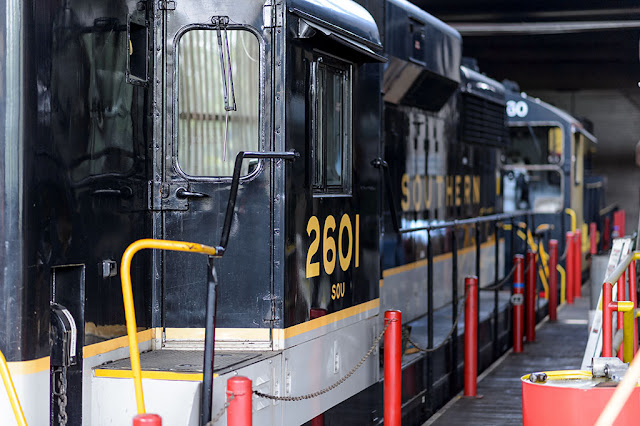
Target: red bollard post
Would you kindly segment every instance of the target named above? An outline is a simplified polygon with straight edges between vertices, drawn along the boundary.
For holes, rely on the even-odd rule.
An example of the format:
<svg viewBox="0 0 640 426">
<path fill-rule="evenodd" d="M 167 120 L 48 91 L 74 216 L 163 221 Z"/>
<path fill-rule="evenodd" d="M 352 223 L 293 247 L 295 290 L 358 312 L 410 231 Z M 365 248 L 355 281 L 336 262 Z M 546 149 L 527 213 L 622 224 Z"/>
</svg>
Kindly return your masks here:
<svg viewBox="0 0 640 426">
<path fill-rule="evenodd" d="M 604 282 L 602 290 L 602 340 L 603 338 L 602 347 L 602 357 L 612 357 L 612 315 L 613 311 L 611 306 L 612 296 L 612 284 Z"/>
<path fill-rule="evenodd" d="M 557 321 L 557 302 L 558 298 L 557 279 L 557 270 L 558 248 L 558 241 L 552 238 L 549 242 L 549 317 L 549 321 Z"/>
<path fill-rule="evenodd" d="M 140 414 L 135 416 L 133 420 L 133 426 L 162 426 L 162 420 L 160 416 L 156 414 Z"/>
<path fill-rule="evenodd" d="M 607 215 L 604 219 L 602 240 L 603 241 L 602 248 L 603 251 L 607 251 L 609 249 L 610 233 L 611 224 L 610 219 Z"/>
<path fill-rule="evenodd" d="M 252 383 L 250 379 L 242 376 L 236 376 L 227 380 L 227 400 L 230 400 L 227 410 L 227 426 L 252 426 Z M 230 398 L 233 394 L 233 399 Z"/>
<path fill-rule="evenodd" d="M 623 273 L 618 280 L 617 285 L 617 301 L 626 301 L 625 288 L 625 274 Z M 623 329 L 624 313 L 621 311 L 617 311 L 617 329 L 619 330 Z M 622 344 L 617 354 L 617 355 L 620 360 L 623 361 L 623 350 Z"/>
<path fill-rule="evenodd" d="M 594 222 L 592 222 L 589 227 L 590 247 L 590 254 L 592 255 L 596 255 L 598 251 L 597 248 L 597 224 Z"/>
<path fill-rule="evenodd" d="M 536 254 L 529 250 L 526 254 L 527 269 L 525 287 L 525 313 L 526 317 L 525 321 L 526 339 L 528 343 L 535 341 L 535 331 L 536 317 L 535 304 L 537 275 Z"/>
<path fill-rule="evenodd" d="M 574 243 L 574 249 L 573 253 L 574 257 L 574 298 L 578 298 L 581 297 L 582 277 L 582 260 L 581 237 L 581 231 L 576 230 L 574 234 L 573 245 Z"/>
<path fill-rule="evenodd" d="M 637 284 L 636 267 L 635 260 L 630 263 L 628 271 L 629 281 L 629 287 L 630 299 L 635 307 L 637 307 Z M 633 323 L 633 344 L 634 348 L 633 352 L 634 356 L 638 350 L 638 339 L 637 324 L 637 320 L 638 319 L 634 318 Z"/>
<path fill-rule="evenodd" d="M 616 227 L 618 231 L 618 233 L 617 237 L 621 237 L 625 235 L 625 229 L 626 215 L 625 210 L 619 210 L 613 213 L 614 226 L 614 230 Z"/>
<path fill-rule="evenodd" d="M 474 276 L 469 276 L 465 278 L 465 290 L 467 294 L 465 305 L 464 360 L 464 397 L 477 397 L 477 320 L 478 278 Z"/>
<path fill-rule="evenodd" d="M 396 310 L 385 311 L 385 326 L 390 323 L 385 333 L 384 342 L 384 424 L 391 426 L 401 426 L 401 362 L 402 356 L 401 339 L 402 331 L 401 312 Z"/>
<path fill-rule="evenodd" d="M 574 236 L 573 232 L 566 232 L 566 246 L 567 250 L 566 263 L 566 301 L 569 305 L 574 303 L 574 268 L 575 264 L 574 257 L 574 246 L 573 242 Z"/>
<path fill-rule="evenodd" d="M 513 257 L 515 268 L 513 280 L 513 293 L 511 297 L 511 302 L 513 306 L 512 314 L 513 320 L 512 328 L 513 342 L 513 353 L 519 353 L 523 352 L 524 315 L 524 292 L 525 288 L 524 279 L 524 255 L 518 254 Z"/>
</svg>

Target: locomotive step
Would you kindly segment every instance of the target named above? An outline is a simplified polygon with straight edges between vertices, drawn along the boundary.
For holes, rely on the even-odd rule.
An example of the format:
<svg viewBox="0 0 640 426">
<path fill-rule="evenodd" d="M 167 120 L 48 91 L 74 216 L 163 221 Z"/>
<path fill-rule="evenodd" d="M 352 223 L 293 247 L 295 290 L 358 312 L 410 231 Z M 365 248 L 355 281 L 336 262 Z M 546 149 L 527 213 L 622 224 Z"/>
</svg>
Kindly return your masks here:
<svg viewBox="0 0 640 426">
<path fill-rule="evenodd" d="M 145 352 L 140 355 L 143 379 L 170 380 L 202 381 L 204 351 L 194 350 L 181 350 L 162 349 Z M 265 359 L 276 356 L 279 352 L 267 352 L 263 353 L 251 352 L 219 352 L 215 354 L 214 367 L 215 377 L 225 374 L 230 371 L 240 369 L 247 365 L 257 363 Z M 94 369 L 95 377 L 132 378 L 130 359 L 126 358 L 101 365 Z"/>
</svg>

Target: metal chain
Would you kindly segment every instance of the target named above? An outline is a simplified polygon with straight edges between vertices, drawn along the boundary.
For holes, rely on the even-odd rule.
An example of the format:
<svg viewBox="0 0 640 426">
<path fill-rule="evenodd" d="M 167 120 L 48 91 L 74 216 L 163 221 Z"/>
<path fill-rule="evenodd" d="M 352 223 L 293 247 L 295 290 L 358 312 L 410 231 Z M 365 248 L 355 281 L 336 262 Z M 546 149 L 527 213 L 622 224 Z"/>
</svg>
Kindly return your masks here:
<svg viewBox="0 0 640 426">
<path fill-rule="evenodd" d="M 377 336 L 368 352 L 363 357 L 353 369 L 333 384 L 321 390 L 312 393 L 299 396 L 279 396 L 266 394 L 256 390 L 252 392 L 259 397 L 265 398 L 278 401 L 284 401 L 288 402 L 305 400 L 314 398 L 322 395 L 334 389 L 343 383 L 355 373 L 364 363 L 375 350 L 391 323 L 397 321 L 396 319 L 391 319 L 385 325 L 381 333 Z"/>
<path fill-rule="evenodd" d="M 479 290 L 482 291 L 492 291 L 500 288 L 512 277 L 514 273 L 516 268 L 516 264 L 514 264 L 512 268 L 508 274 L 501 280 L 498 283 L 494 284 L 484 287 L 480 287 Z"/>
<path fill-rule="evenodd" d="M 62 426 L 66 425 L 68 420 L 68 416 L 66 412 L 67 400 L 66 390 L 67 384 L 67 380 L 66 375 L 67 369 L 66 367 L 62 367 L 55 372 L 58 373 L 58 379 L 56 382 L 57 392 L 54 388 L 54 394 L 57 398 L 58 412 L 58 425 Z"/>
<path fill-rule="evenodd" d="M 465 290 L 465 295 L 461 299 L 462 303 L 458 310 L 458 313 L 454 322 L 449 332 L 441 342 L 441 343 L 436 346 L 432 348 L 422 348 L 411 339 L 408 330 L 406 329 L 403 330 L 403 335 L 412 346 L 420 352 L 433 352 L 445 345 L 452 335 L 455 330 L 457 330 L 457 325 L 461 316 L 468 293 Z"/>
<path fill-rule="evenodd" d="M 231 393 L 223 406 L 211 421 L 207 422 L 205 426 L 212 426 L 217 422 L 218 422 L 229 406 L 231 401 L 235 398 L 235 394 Z"/>
</svg>

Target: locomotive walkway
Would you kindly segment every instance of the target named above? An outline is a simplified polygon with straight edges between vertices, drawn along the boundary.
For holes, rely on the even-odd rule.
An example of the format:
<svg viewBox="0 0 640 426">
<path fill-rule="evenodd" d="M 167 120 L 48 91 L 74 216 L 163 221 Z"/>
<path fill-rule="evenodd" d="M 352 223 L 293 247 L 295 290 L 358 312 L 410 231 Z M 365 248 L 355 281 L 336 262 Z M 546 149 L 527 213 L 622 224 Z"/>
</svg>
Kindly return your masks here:
<svg viewBox="0 0 640 426">
<path fill-rule="evenodd" d="M 522 425 L 522 395 L 520 377 L 531 372 L 580 368 L 588 335 L 589 283 L 583 287 L 582 297 L 577 299 L 574 305 L 565 304 L 558 312 L 558 321 L 554 323 L 545 322 L 536 330 L 536 342 L 524 344 L 524 352 L 520 354 L 509 352 L 485 372 L 478 383 L 478 395 L 484 396 L 479 399 L 468 399 L 457 396 L 427 421 L 423 426 L 438 425 Z"/>
</svg>

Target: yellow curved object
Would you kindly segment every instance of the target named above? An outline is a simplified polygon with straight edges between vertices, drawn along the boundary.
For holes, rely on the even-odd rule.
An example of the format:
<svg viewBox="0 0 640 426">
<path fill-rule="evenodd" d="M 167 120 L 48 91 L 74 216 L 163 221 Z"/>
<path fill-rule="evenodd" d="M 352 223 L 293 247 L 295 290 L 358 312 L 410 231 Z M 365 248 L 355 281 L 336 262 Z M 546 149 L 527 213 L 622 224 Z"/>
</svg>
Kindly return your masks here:
<svg viewBox="0 0 640 426">
<path fill-rule="evenodd" d="M 180 241 L 149 239 L 141 239 L 128 246 L 123 255 L 121 263 L 121 279 L 127 332 L 128 336 L 132 371 L 134 382 L 136 397 L 136 401 L 138 414 L 145 414 L 145 409 L 142 382 L 140 360 L 137 337 L 137 330 L 134 305 L 133 301 L 130 271 L 131 263 L 133 256 L 139 251 L 145 249 L 156 249 L 200 253 L 215 256 L 217 253 L 216 248 L 200 244 Z"/>
<path fill-rule="evenodd" d="M 560 302 L 561 304 L 565 303 L 566 297 L 566 274 L 565 270 L 562 266 L 558 264 L 556 267 L 557 271 L 560 273 L 561 279 L 561 283 Z"/>
<path fill-rule="evenodd" d="M 577 218 L 576 214 L 574 210 L 570 208 L 565 208 L 565 213 L 569 215 L 571 218 L 571 231 L 574 232 L 575 232 L 577 224 Z"/>
<path fill-rule="evenodd" d="M 2 378 L 5 388 L 7 392 L 16 421 L 19 426 L 26 426 L 27 424 L 16 392 L 6 360 L 2 352 L 0 350 L 0 374 Z"/>
<path fill-rule="evenodd" d="M 556 380 L 579 379 L 588 379 L 592 378 L 592 372 L 588 370 L 559 370 L 555 371 L 543 371 L 547 376 L 547 380 Z M 521 377 L 521 380 L 529 380 L 530 374 Z"/>
</svg>

